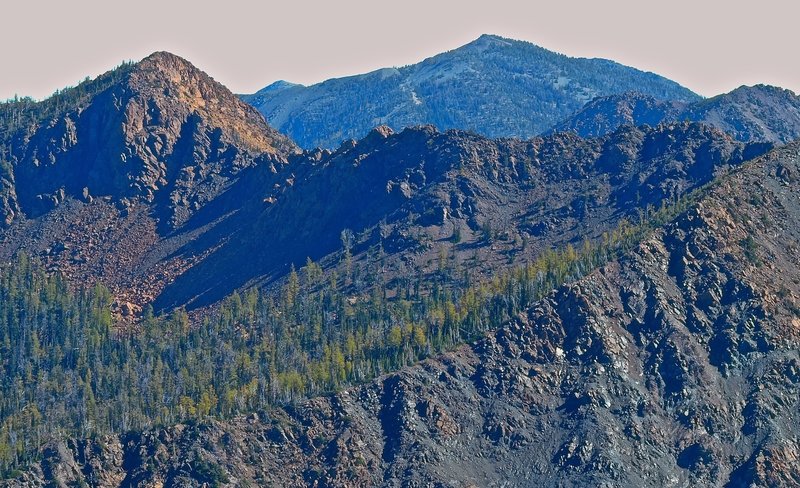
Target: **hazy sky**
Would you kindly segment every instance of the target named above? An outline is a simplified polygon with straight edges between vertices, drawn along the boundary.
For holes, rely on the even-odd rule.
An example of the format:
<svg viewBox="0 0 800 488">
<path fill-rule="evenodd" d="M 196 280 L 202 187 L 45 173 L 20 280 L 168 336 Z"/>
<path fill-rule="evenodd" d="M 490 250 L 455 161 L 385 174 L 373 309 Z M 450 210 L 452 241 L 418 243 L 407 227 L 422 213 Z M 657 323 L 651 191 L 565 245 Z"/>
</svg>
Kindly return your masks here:
<svg viewBox="0 0 800 488">
<path fill-rule="evenodd" d="M 166 50 L 181 55 L 236 92 L 251 93 L 279 78 L 307 84 L 333 77 L 413 63 L 444 50 L 453 49 L 487 33 L 522 39 L 571 56 L 602 57 L 664 75 L 708 97 L 744 84 L 769 83 L 800 91 L 800 28 L 800 2 L 796 0 L 725 1 L 711 0 L 510 1 L 500 0 L 391 0 L 250 1 L 162 0 L 3 0 L 0 9 L 0 100 L 19 94 L 41 98 L 60 88 L 105 71 L 127 59 L 137 60 L 156 50 Z"/>
</svg>

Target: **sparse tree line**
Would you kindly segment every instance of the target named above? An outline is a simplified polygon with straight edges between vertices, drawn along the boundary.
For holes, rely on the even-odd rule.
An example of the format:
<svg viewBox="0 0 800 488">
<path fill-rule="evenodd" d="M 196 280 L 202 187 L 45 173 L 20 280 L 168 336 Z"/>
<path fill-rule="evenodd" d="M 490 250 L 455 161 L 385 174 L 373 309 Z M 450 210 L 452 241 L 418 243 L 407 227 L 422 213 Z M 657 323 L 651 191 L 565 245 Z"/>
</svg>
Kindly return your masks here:
<svg viewBox="0 0 800 488">
<path fill-rule="evenodd" d="M 72 291 L 60 275 L 49 275 L 33 260 L 21 254 L 14 262 L 0 268 L 0 473 L 11 474 L 10 469 L 31 458 L 45 441 L 64 436 L 85 436 L 142 429 L 210 416 L 225 417 L 287 403 L 360 383 L 475 338 L 499 326 L 561 284 L 580 277 L 635 245 L 646 233 L 684 211 L 693 199 L 689 196 L 650 214 L 650 218 L 635 225 L 625 222 L 598 241 L 546 252 L 526 266 L 501 273 L 489 282 L 473 283 L 440 266 L 438 278 L 422 278 L 389 301 L 385 284 L 376 280 L 370 292 L 351 297 L 334 272 L 327 272 L 310 260 L 297 272 L 292 270 L 279 292 L 251 290 L 228 297 L 215 314 L 194 325 L 181 309 L 163 317 L 146 310 L 141 322 L 130 330 L 116 330 L 110 310 L 112 295 L 102 286 Z M 343 235 L 343 260 L 349 255 L 347 236 Z"/>
<path fill-rule="evenodd" d="M 92 80 L 87 78 L 76 86 L 56 91 L 53 95 L 42 101 L 38 102 L 29 97 L 22 97 L 16 96 L 12 99 L 0 103 L 0 142 L 7 142 L 17 131 L 34 127 L 42 121 L 49 120 L 61 115 L 66 111 L 73 110 L 85 103 L 95 95 L 112 86 L 130 72 L 135 63 L 132 62 L 124 62 L 116 68 Z"/>
</svg>

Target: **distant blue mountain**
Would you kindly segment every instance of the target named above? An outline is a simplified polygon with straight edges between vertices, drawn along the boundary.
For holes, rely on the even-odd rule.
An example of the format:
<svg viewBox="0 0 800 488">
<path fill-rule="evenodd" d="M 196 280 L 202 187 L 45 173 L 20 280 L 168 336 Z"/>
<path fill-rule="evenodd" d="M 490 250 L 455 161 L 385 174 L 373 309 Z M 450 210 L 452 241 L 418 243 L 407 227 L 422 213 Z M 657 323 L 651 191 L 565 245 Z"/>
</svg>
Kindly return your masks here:
<svg viewBox="0 0 800 488">
<path fill-rule="evenodd" d="M 460 128 L 492 137 L 512 136 L 529 137 L 543 132 L 579 109 L 593 98 L 635 90 L 661 100 L 691 102 L 701 99 L 698 95 L 666 78 L 603 59 L 573 58 L 544 49 L 527 42 L 507 39 L 491 35 L 484 35 L 465 46 L 401 68 L 385 68 L 365 74 L 330 80 L 310 86 L 295 85 L 280 80 L 252 95 L 243 95 L 243 99 L 257 108 L 272 126 L 292 138 L 302 147 L 337 147 L 343 139 L 363 137 L 374 126 L 387 125 L 397 129 L 418 124 L 432 124 L 441 129 Z"/>
<path fill-rule="evenodd" d="M 549 132 L 573 132 L 583 137 L 597 137 L 613 132 L 623 125 L 657 125 L 663 122 L 686 121 L 698 122 L 713 126 L 744 142 L 758 141 L 776 143 L 784 143 L 800 138 L 800 98 L 790 90 L 766 85 L 742 86 L 728 93 L 688 104 L 674 101 L 659 100 L 654 97 L 634 92 L 597 98 L 586 104 L 582 109 L 556 125 Z"/>
</svg>

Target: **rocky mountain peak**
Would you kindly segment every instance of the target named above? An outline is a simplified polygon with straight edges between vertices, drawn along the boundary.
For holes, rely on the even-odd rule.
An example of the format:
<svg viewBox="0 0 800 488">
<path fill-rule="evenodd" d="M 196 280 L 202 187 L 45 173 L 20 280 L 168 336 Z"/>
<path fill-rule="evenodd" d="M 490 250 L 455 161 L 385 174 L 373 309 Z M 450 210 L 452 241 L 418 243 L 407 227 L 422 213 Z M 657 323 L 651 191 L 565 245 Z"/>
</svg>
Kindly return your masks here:
<svg viewBox="0 0 800 488">
<path fill-rule="evenodd" d="M 138 64 L 140 68 L 151 68 L 168 70 L 169 69 L 196 69 L 189 61 L 182 57 L 167 51 L 156 51 L 142 59 Z"/>
<path fill-rule="evenodd" d="M 59 95 L 59 100 L 48 100 L 26 106 L 28 119 L 11 130 L 5 126 L 1 143 L 5 146 L 3 183 L 0 187 L 0 213 L 6 225 L 22 216 L 35 217 L 53 209 L 69 198 L 88 199 L 104 196 L 127 205 L 136 201 L 157 205 L 161 223 L 173 228 L 183 224 L 189 217 L 226 188 L 242 169 L 257 164 L 261 160 L 278 161 L 297 151 L 294 143 L 268 126 L 261 115 L 208 75 L 180 57 L 166 52 L 156 52 L 133 66 L 127 65 Z"/>
<path fill-rule="evenodd" d="M 295 83 L 290 82 L 285 80 L 279 80 L 272 83 L 266 87 L 260 90 L 258 93 L 268 93 L 275 92 L 294 87 L 302 87 L 303 85 Z"/>
<path fill-rule="evenodd" d="M 150 104 L 160 105 L 169 102 L 169 109 L 176 109 L 180 112 L 190 112 L 207 120 L 211 124 L 218 126 L 228 137 L 235 138 L 237 143 L 244 149 L 256 152 L 274 153 L 293 149 L 293 143 L 270 128 L 259 114 L 248 105 L 243 103 L 225 87 L 181 57 L 167 52 L 156 52 L 142 60 L 131 73 L 128 84 L 137 94 L 139 98 L 147 98 Z"/>
<path fill-rule="evenodd" d="M 523 42 L 521 41 L 517 41 L 492 34 L 482 34 L 480 37 L 466 45 L 465 47 L 469 46 L 476 47 L 507 47 L 511 46 L 516 42 Z"/>
</svg>

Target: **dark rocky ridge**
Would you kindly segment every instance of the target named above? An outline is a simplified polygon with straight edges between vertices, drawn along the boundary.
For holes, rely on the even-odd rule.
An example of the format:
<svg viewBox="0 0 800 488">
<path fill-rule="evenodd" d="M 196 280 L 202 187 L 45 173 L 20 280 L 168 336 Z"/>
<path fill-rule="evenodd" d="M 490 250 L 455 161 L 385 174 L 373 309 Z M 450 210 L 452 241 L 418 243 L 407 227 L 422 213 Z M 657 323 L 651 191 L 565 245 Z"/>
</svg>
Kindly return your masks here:
<svg viewBox="0 0 800 488">
<path fill-rule="evenodd" d="M 656 125 L 663 122 L 676 121 L 694 121 L 714 126 L 741 141 L 763 141 L 775 143 L 786 143 L 800 137 L 800 98 L 789 90 L 763 85 L 758 85 L 751 87 L 743 86 L 725 94 L 693 103 L 660 100 L 650 96 L 634 92 L 598 98 L 590 102 L 575 114 L 555 126 L 548 132 L 569 131 L 585 137 L 596 137 L 612 132 L 622 125 Z"/>
<path fill-rule="evenodd" d="M 335 396 L 230 421 L 177 426 L 164 430 L 53 445 L 42 462 L 4 486 L 70 485 L 83 482 L 95 486 L 199 486 L 203 483 L 237 486 L 715 486 L 796 486 L 800 483 L 798 401 L 800 397 L 800 248 L 800 209 L 796 197 L 800 183 L 800 144 L 791 144 L 768 154 L 720 180 L 697 205 L 641 243 L 636 250 L 572 284 L 563 286 L 485 339 Z"/>
<path fill-rule="evenodd" d="M 648 130 L 629 129 L 593 141 L 562 135 L 525 141 L 489 139 L 462 131 L 439 132 L 429 126 L 396 133 L 381 127 L 359 142 L 348 141 L 335 152 L 322 150 L 294 153 L 294 145 L 268 127 L 255 111 L 181 58 L 159 52 L 134 67 L 120 79 L 74 108 L 17 132 L 8 145 L 9 195 L 10 226 L 0 234 L 0 257 L 7 259 L 22 249 L 41 258 L 49 269 L 62 271 L 77 283 L 102 282 L 111 288 L 122 311 L 137 311 L 150 302 L 159 310 L 210 305 L 238 288 L 274 282 L 310 257 L 330 268 L 337 264 L 342 229 L 355 231 L 354 261 L 361 270 L 369 270 L 380 248 L 385 255 L 388 281 L 432 271 L 441 252 L 451 256 L 453 264 L 488 275 L 498 267 L 520 262 L 551 246 L 598 236 L 615 227 L 622 218 L 635 219 L 647 208 L 684 193 L 767 148 L 736 143 L 720 132 L 682 123 Z M 353 280 L 354 294 L 370 279 L 362 273 Z"/>
<path fill-rule="evenodd" d="M 586 140 L 565 134 L 525 141 L 510 139 L 493 140 L 461 131 L 438 132 L 432 127 L 411 128 L 395 135 L 387 128 L 378 128 L 360 142 L 348 142 L 335 152 L 315 151 L 293 159 L 282 182 L 264 193 L 248 223 L 203 262 L 175 279 L 155 302 L 160 310 L 183 304 L 202 306 L 222 298 L 234 287 L 268 281 L 286 273 L 290 262 L 299 268 L 308 257 L 334 267 L 341 250 L 340 233 L 344 228 L 354 231 L 354 262 L 363 270 L 373 269 L 378 254 L 387 281 L 435 271 L 441 254 L 447 255 L 450 264 L 487 277 L 501 268 L 530 259 L 542 250 L 587 238 L 597 238 L 616 227 L 623 217 L 635 221 L 648 206 L 655 207 L 711 180 L 717 174 L 767 149 L 763 146 L 738 144 L 721 132 L 696 125 L 679 124 L 643 130 L 627 128 L 605 138 Z"/>
<path fill-rule="evenodd" d="M 197 258 L 171 255 L 184 244 L 214 227 L 219 220 L 239 210 L 246 196 L 260 191 L 253 187 L 279 170 L 297 150 L 296 145 L 267 125 L 262 116 L 217 82 L 180 57 L 167 53 L 155 53 L 134 66 L 119 68 L 81 86 L 27 108 L 31 114 L 25 124 L 10 124 L 22 109 L 8 103 L 4 108 L 0 136 L 0 177 L 0 212 L 5 224 L 0 237 L 0 254 L 7 258 L 21 249 L 42 257 L 51 270 L 61 270 L 78 283 L 104 282 L 111 286 L 121 303 L 131 301 L 136 308 L 151 301 L 160 288 Z M 83 97 L 70 95 L 79 90 L 89 93 Z M 225 239 L 219 230 L 216 239 Z"/>
<path fill-rule="evenodd" d="M 610 133 L 622 126 L 637 126 L 646 125 L 655 126 L 666 120 L 675 120 L 680 113 L 686 108 L 686 104 L 681 102 L 665 101 L 636 92 L 628 92 L 623 94 L 599 97 L 589 102 L 577 112 L 553 127 L 546 133 L 571 132 L 583 137 L 595 137 Z"/>
<path fill-rule="evenodd" d="M 428 126 L 394 134 L 385 127 L 375 130 L 360 142 L 348 141 L 333 153 L 323 150 L 296 153 L 293 144 L 268 127 L 258 113 L 187 62 L 170 54 L 158 53 L 128 70 L 116 81 L 80 103 L 14 132 L 7 143 L 6 160 L 10 225 L 0 235 L 0 258 L 5 259 L 22 250 L 39 257 L 51 271 L 59 270 L 79 284 L 102 282 L 111 288 L 123 315 L 152 303 L 158 311 L 184 306 L 194 309 L 213 304 L 238 288 L 273 283 L 310 257 L 330 268 L 339 263 L 340 233 L 346 228 L 355 232 L 353 294 L 369 286 L 374 259 L 386 260 L 384 277 L 390 282 L 436 270 L 439 255 L 446 254 L 449 264 L 484 275 L 525 260 L 552 246 L 599 236 L 616 227 L 622 218 L 636 219 L 650 206 L 675 198 L 767 148 L 736 143 L 721 132 L 685 123 L 643 130 L 630 128 L 592 141 L 565 134 L 529 140 L 489 139 L 462 131 L 439 132 Z"/>
<path fill-rule="evenodd" d="M 531 137 L 540 133 L 577 110 L 594 97 L 638 90 L 662 100 L 696 101 L 697 95 L 676 83 L 652 73 L 647 73 L 603 59 L 572 58 L 552 52 L 529 43 L 490 35 L 484 35 L 469 44 L 406 67 L 381 69 L 366 74 L 328 80 L 308 87 L 282 82 L 273 83 L 258 93 L 242 97 L 261 111 L 272 126 L 288 135 L 302 147 L 311 149 L 315 147 L 334 148 L 347 138 L 361 139 L 375 126 L 385 124 L 397 130 L 413 125 L 432 124 L 442 130 L 453 128 L 472 131 L 490 137 Z"/>
</svg>

